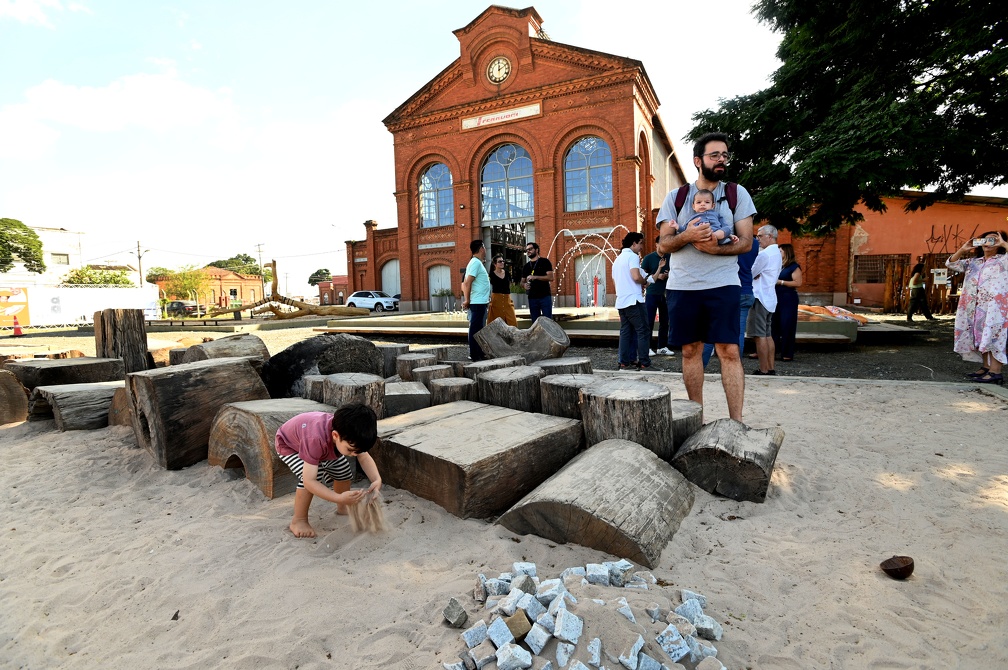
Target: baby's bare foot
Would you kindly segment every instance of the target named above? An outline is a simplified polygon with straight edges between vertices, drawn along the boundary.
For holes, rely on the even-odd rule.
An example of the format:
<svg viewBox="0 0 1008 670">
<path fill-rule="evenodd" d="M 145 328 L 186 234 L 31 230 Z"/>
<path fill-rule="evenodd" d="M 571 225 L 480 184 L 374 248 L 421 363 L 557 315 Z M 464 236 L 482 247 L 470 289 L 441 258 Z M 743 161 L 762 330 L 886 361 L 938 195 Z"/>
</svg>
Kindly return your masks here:
<svg viewBox="0 0 1008 670">
<path fill-rule="evenodd" d="M 289 528 L 294 535 L 299 538 L 312 538 L 316 537 L 316 533 L 310 524 L 306 519 L 294 519 L 290 524 Z"/>
</svg>

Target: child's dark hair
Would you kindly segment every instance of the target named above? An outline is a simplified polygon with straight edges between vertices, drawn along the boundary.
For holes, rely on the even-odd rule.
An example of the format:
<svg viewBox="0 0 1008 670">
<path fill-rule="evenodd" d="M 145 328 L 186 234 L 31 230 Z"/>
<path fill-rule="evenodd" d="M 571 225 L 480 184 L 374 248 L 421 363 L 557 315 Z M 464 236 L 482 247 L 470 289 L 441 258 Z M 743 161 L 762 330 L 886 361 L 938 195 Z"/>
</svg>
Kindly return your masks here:
<svg viewBox="0 0 1008 670">
<path fill-rule="evenodd" d="M 331 428 L 358 453 L 364 453 L 370 450 L 377 442 L 377 416 L 372 408 L 361 403 L 349 403 L 338 408 L 334 413 Z"/>
<path fill-rule="evenodd" d="M 705 196 L 709 196 L 712 202 L 716 203 L 716 200 L 712 191 L 708 189 L 700 189 L 695 192 L 693 198 L 695 202 L 696 197 L 701 195 Z"/>
</svg>

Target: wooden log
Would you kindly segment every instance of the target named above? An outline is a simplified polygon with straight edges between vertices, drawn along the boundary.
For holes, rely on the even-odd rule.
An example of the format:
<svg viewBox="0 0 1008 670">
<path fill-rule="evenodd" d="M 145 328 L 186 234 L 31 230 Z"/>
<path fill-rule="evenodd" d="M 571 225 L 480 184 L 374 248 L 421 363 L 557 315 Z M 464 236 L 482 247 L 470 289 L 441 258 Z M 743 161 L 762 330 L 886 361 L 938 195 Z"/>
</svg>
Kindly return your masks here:
<svg viewBox="0 0 1008 670">
<path fill-rule="evenodd" d="M 439 379 L 433 379 L 430 384 L 429 389 L 431 393 L 431 406 L 460 401 L 476 401 L 478 397 L 478 388 L 476 382 L 471 379 L 462 377 L 450 377 Z"/>
<path fill-rule="evenodd" d="M 263 365 L 262 374 L 264 382 L 272 398 L 295 397 L 303 397 L 302 377 L 307 374 L 320 374 L 319 360 L 328 350 L 334 347 L 339 349 L 340 354 L 331 360 L 330 364 L 334 365 L 339 361 L 356 362 L 357 367 L 353 369 L 332 369 L 322 374 L 345 372 L 369 372 L 377 375 L 381 369 L 380 354 L 370 342 L 356 336 L 329 333 L 325 333 L 295 343 L 273 356 Z"/>
<path fill-rule="evenodd" d="M 593 371 L 590 357 L 564 357 L 543 359 L 529 363 L 540 367 L 544 370 L 546 375 L 573 374 L 591 374 Z"/>
<path fill-rule="evenodd" d="M 541 412 L 550 415 L 576 419 L 581 420 L 580 401 L 580 390 L 584 387 L 603 379 L 592 374 L 552 374 L 543 377 L 540 381 L 541 407 Z"/>
<path fill-rule="evenodd" d="M 411 371 L 414 381 L 420 382 L 429 389 L 431 380 L 445 378 L 454 376 L 452 365 L 438 364 L 436 365 L 424 366 L 415 368 Z"/>
<path fill-rule="evenodd" d="M 633 379 L 611 378 L 596 382 L 581 389 L 579 402 L 585 434 L 586 444 L 590 446 L 609 439 L 622 439 L 637 443 L 651 450 L 664 460 L 669 461 L 674 453 L 672 438 L 670 392 L 668 388 L 651 383 Z"/>
<path fill-rule="evenodd" d="M 402 381 L 415 381 L 412 375 L 412 370 L 418 367 L 422 367 L 431 366 L 436 364 L 436 355 L 432 353 L 409 353 L 399 355 L 396 360 L 396 372 Z"/>
<path fill-rule="evenodd" d="M 129 374 L 127 378 L 127 387 L 132 409 L 133 427 L 137 442 L 151 453 L 158 464 L 169 470 L 179 469 L 206 459 L 210 429 L 215 414 L 226 402 L 268 399 L 268 392 L 250 360 L 244 357 L 211 359 Z"/>
<path fill-rule="evenodd" d="M 121 381 L 125 379 L 124 361 L 119 358 L 102 358 L 84 357 L 59 360 L 39 359 L 32 359 L 9 361 L 4 364 L 4 368 L 13 374 L 29 392 L 39 385 L 54 385 L 111 381 Z"/>
<path fill-rule="evenodd" d="M 703 408 L 701 404 L 687 399 L 671 399 L 672 446 L 674 455 L 686 440 L 700 430 L 703 425 Z"/>
<path fill-rule="evenodd" d="M 398 356 L 404 354 L 409 353 L 409 344 L 387 343 L 375 343 L 375 348 L 382 354 L 383 360 L 383 369 L 382 376 L 388 378 L 397 374 L 396 361 Z"/>
<path fill-rule="evenodd" d="M 372 408 L 380 420 L 385 414 L 385 380 L 379 376 L 362 373 L 344 373 L 325 376 L 323 383 L 323 403 L 337 408 L 352 402 L 360 402 Z"/>
<path fill-rule="evenodd" d="M 470 362 L 463 366 L 463 370 L 464 376 L 474 380 L 482 373 L 494 370 L 525 365 L 526 361 L 524 357 L 515 355 L 501 358 L 486 359 L 478 362 Z"/>
<path fill-rule="evenodd" d="M 581 425 L 575 420 L 530 414 L 511 409 L 468 402 L 457 402 L 436 406 L 385 419 L 378 424 L 381 443 L 370 451 L 386 484 L 409 492 L 439 504 L 451 513 L 462 518 L 486 518 L 504 511 L 553 474 L 575 455 L 581 444 Z"/>
<path fill-rule="evenodd" d="M 311 400 L 296 398 L 283 398 L 227 403 L 220 408 L 213 420 L 208 439 L 208 464 L 226 469 L 243 468 L 246 477 L 270 499 L 294 492 L 297 481 L 290 469 L 280 460 L 275 448 L 276 432 L 283 423 L 297 415 L 306 412 L 333 412 L 334 408 Z"/>
<path fill-rule="evenodd" d="M 529 363 L 546 358 L 556 358 L 562 356 L 571 343 L 567 334 L 561 326 L 548 317 L 539 317 L 530 328 L 522 330 L 507 324 L 501 319 L 495 320 L 479 331 L 475 337 L 481 347 L 488 357 L 497 358 L 521 354 Z"/>
<path fill-rule="evenodd" d="M 426 408 L 431 406 L 431 394 L 428 388 L 419 382 L 400 382 L 386 383 L 385 392 L 385 409 L 386 417 L 393 416 Z"/>
<path fill-rule="evenodd" d="M 262 339 L 252 333 L 241 333 L 190 346 L 183 356 L 182 363 L 189 363 L 201 360 L 234 357 L 242 357 L 259 358 L 264 362 L 269 360 L 270 356 L 268 349 Z"/>
<path fill-rule="evenodd" d="M 100 358 L 119 358 L 123 360 L 125 373 L 129 373 L 148 369 L 148 344 L 143 309 L 106 309 L 94 312 L 94 329 L 96 348 L 96 356 Z"/>
<path fill-rule="evenodd" d="M 321 403 L 324 397 L 324 385 L 325 375 L 305 375 L 303 378 L 304 385 L 303 398 L 315 401 Z"/>
<path fill-rule="evenodd" d="M 435 355 L 437 364 L 441 364 L 453 359 L 467 358 L 469 354 L 468 346 L 460 345 L 441 344 L 437 345 L 414 346 L 408 353 L 431 353 Z"/>
<path fill-rule="evenodd" d="M 25 421 L 28 417 L 28 404 L 29 392 L 12 372 L 5 370 L 0 370 L 0 425 Z"/>
<path fill-rule="evenodd" d="M 652 452 L 638 444 L 622 440 L 606 440 L 587 449 L 502 515 L 496 522 L 518 534 L 533 534 L 560 544 L 576 543 L 653 568 L 657 567 L 661 554 L 692 508 L 694 497 L 692 486 L 682 475 Z"/>
<path fill-rule="evenodd" d="M 29 400 L 29 420 L 54 419 L 56 427 L 59 431 L 99 429 L 108 426 L 109 411 L 116 389 L 125 388 L 125 382 L 116 381 L 65 385 L 39 386 L 34 389 Z"/>
<path fill-rule="evenodd" d="M 132 426 L 132 408 L 127 390 L 125 384 L 121 387 L 117 388 L 113 396 L 108 415 L 108 423 L 110 426 L 115 425 Z"/>
<path fill-rule="evenodd" d="M 515 409 L 526 412 L 537 413 L 541 411 L 540 379 L 545 375 L 544 371 L 536 366 L 517 366 L 484 372 L 478 376 L 477 381 L 480 402 L 487 404 Z"/>
<path fill-rule="evenodd" d="M 332 342 L 318 357 L 318 372 L 322 374 L 353 373 L 363 373 L 384 376 L 384 359 L 373 343 L 362 337 L 345 334 L 330 335 L 335 338 Z"/>
<path fill-rule="evenodd" d="M 169 365 L 178 365 L 183 363 L 185 361 L 183 359 L 188 348 L 171 348 L 169 351 Z"/>
<path fill-rule="evenodd" d="M 471 361 L 467 359 L 463 360 L 445 360 L 440 362 L 439 364 L 451 365 L 452 369 L 452 377 L 465 377 L 465 371 L 464 373 L 465 366 L 471 363 Z"/>
<path fill-rule="evenodd" d="M 740 422 L 725 418 L 705 425 L 693 435 L 687 439 L 671 461 L 672 466 L 681 472 L 692 482 L 706 491 L 739 501 L 765 502 L 776 458 L 785 435 L 780 427 L 761 429 L 749 428 Z"/>
</svg>

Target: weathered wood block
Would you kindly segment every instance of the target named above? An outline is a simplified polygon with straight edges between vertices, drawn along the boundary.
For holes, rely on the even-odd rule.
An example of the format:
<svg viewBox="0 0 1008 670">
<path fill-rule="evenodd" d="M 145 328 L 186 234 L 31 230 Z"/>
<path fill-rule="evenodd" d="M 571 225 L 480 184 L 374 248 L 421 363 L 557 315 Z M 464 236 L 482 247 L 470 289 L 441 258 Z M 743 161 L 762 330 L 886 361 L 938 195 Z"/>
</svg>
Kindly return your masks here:
<svg viewBox="0 0 1008 670">
<path fill-rule="evenodd" d="M 29 392 L 12 372 L 5 370 L 0 370 L 0 425 L 24 421 L 28 418 L 28 402 Z"/>
<path fill-rule="evenodd" d="M 575 419 L 581 419 L 580 400 L 580 390 L 584 387 L 603 379 L 592 374 L 550 374 L 540 379 L 541 413 Z"/>
<path fill-rule="evenodd" d="M 303 386 L 302 398 L 312 400 L 318 402 L 323 402 L 324 396 L 324 385 L 325 375 L 306 375 L 302 378 Z"/>
<path fill-rule="evenodd" d="M 386 383 L 385 390 L 385 416 L 390 417 L 426 408 L 431 406 L 431 392 L 421 382 L 402 382 Z"/>
<path fill-rule="evenodd" d="M 414 380 L 421 383 L 429 389 L 431 380 L 445 378 L 454 376 L 452 366 L 444 364 L 437 364 L 433 365 L 414 368 L 411 372 Z"/>
<path fill-rule="evenodd" d="M 432 353 L 408 353 L 397 356 L 396 372 L 403 381 L 415 381 L 412 374 L 412 370 L 419 367 L 431 366 L 437 364 L 436 355 Z"/>
<path fill-rule="evenodd" d="M 463 360 L 445 360 L 440 363 L 452 366 L 452 376 L 457 377 L 465 377 L 465 371 L 464 373 L 465 366 L 470 364 L 472 362 L 467 358 Z"/>
<path fill-rule="evenodd" d="M 169 348 L 169 365 L 178 365 L 183 363 L 185 354 L 188 349 L 183 347 Z"/>
<path fill-rule="evenodd" d="M 16 360 L 6 361 L 4 368 L 13 374 L 29 392 L 37 386 L 116 381 L 123 381 L 126 375 L 123 360 L 119 358 L 104 358 L 83 357 L 56 360 L 44 359 Z"/>
<path fill-rule="evenodd" d="M 202 360 L 230 357 L 242 357 L 259 358 L 265 363 L 270 357 L 268 349 L 263 341 L 256 335 L 249 333 L 240 333 L 190 346 L 183 356 L 183 363 L 187 363 Z"/>
<path fill-rule="evenodd" d="M 126 383 L 132 409 L 133 428 L 138 443 L 149 451 L 161 466 L 170 470 L 186 467 L 207 458 L 208 440 L 213 419 L 220 407 L 230 402 L 265 399 L 269 397 L 265 386 L 249 358 L 212 359 L 129 374 Z"/>
<path fill-rule="evenodd" d="M 143 309 L 106 309 L 94 312 L 93 318 L 96 349 L 96 356 L 103 358 L 123 358 L 125 372 L 134 372 L 148 369 L 148 344 Z"/>
<path fill-rule="evenodd" d="M 290 469 L 280 460 L 275 448 L 276 432 L 283 423 L 299 414 L 307 412 L 334 412 L 334 407 L 301 398 L 257 400 L 224 404 L 213 419 L 208 441 L 208 464 L 225 468 L 243 468 L 247 479 L 260 489 L 268 499 L 294 492 L 297 481 Z"/>
<path fill-rule="evenodd" d="M 132 426 L 132 408 L 127 390 L 124 382 L 124 385 L 116 389 L 109 407 L 108 416 L 108 424 L 113 425 Z"/>
<path fill-rule="evenodd" d="M 29 421 L 54 419 L 56 427 L 59 431 L 99 429 L 108 425 L 109 411 L 116 390 L 126 388 L 123 381 L 76 384 L 37 386 L 32 392 L 29 401 Z"/>
<path fill-rule="evenodd" d="M 502 320 L 495 320 L 479 331 L 475 337 L 483 350 L 489 357 L 498 358 L 515 355 L 522 355 L 528 363 L 545 358 L 554 358 L 562 356 L 570 344 L 569 336 L 560 325 L 548 317 L 540 317 L 527 329 L 521 329 L 508 325 Z"/>
<path fill-rule="evenodd" d="M 701 404 L 687 399 L 671 399 L 672 444 L 674 455 L 686 440 L 700 430 L 703 425 L 703 408 Z"/>
<path fill-rule="evenodd" d="M 437 503 L 456 516 L 484 518 L 500 513 L 548 478 L 574 456 L 582 442 L 581 424 L 576 420 L 525 413 L 512 409 L 462 401 L 432 407 L 380 421 L 378 427 L 381 444 L 370 451 L 386 483 Z"/>
<path fill-rule="evenodd" d="M 375 347 L 381 354 L 383 358 L 383 376 L 387 378 L 397 374 L 396 361 L 398 356 L 404 354 L 409 353 L 409 344 L 387 343 L 375 343 Z"/>
<path fill-rule="evenodd" d="M 686 440 L 671 461 L 672 465 L 703 490 L 735 500 L 743 501 L 764 502 L 766 497 L 776 458 L 785 435 L 784 431 L 779 427 L 760 429 L 749 428 L 740 422 L 725 418 L 707 424 Z"/>
<path fill-rule="evenodd" d="M 520 366 L 527 364 L 523 356 L 516 355 L 499 358 L 488 359 L 477 362 L 470 362 L 463 366 L 463 370 L 464 376 L 475 381 L 481 373 L 504 368 Z"/>
<path fill-rule="evenodd" d="M 652 452 L 638 444 L 623 440 L 606 440 L 588 448 L 502 515 L 496 522 L 518 534 L 533 534 L 558 543 L 573 543 L 592 548 L 653 568 L 657 566 L 662 552 L 692 508 L 694 497 L 692 486 L 681 474 Z"/>
<path fill-rule="evenodd" d="M 385 416 L 385 380 L 379 376 L 363 373 L 341 373 L 326 375 L 323 382 L 323 403 L 337 408 L 349 403 L 356 402 L 362 403 L 372 408 L 379 419 Z"/>
<path fill-rule="evenodd" d="M 526 412 L 537 413 L 541 411 L 540 379 L 544 376 L 545 372 L 537 366 L 517 366 L 482 372 L 477 379 L 480 402 L 520 410 Z"/>
<path fill-rule="evenodd" d="M 463 377 L 451 377 L 440 379 L 435 379 L 430 382 L 431 405 L 437 405 L 464 400 L 474 402 L 478 400 L 478 387 L 474 380 Z"/>
<path fill-rule="evenodd" d="M 584 426 L 586 443 L 590 446 L 609 439 L 623 439 L 643 445 L 668 462 L 674 453 L 672 436 L 670 391 L 666 387 L 639 380 L 616 378 L 609 378 L 581 388 L 579 405 Z"/>
<path fill-rule="evenodd" d="M 564 356 L 557 358 L 548 358 L 539 360 L 529 364 L 541 367 L 547 375 L 570 374 L 591 374 L 593 371 L 590 357 L 568 357 Z"/>
</svg>

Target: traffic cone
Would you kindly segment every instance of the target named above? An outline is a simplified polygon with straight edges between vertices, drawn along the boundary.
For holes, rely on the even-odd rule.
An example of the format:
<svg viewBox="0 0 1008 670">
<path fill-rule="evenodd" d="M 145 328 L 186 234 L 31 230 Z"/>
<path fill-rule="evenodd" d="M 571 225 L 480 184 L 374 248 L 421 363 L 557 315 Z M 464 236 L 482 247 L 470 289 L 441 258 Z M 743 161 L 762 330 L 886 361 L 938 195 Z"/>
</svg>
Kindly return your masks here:
<svg viewBox="0 0 1008 670">
<path fill-rule="evenodd" d="M 13 330 L 12 337 L 19 337 L 24 335 L 18 321 L 17 316 L 13 316 Z"/>
</svg>

